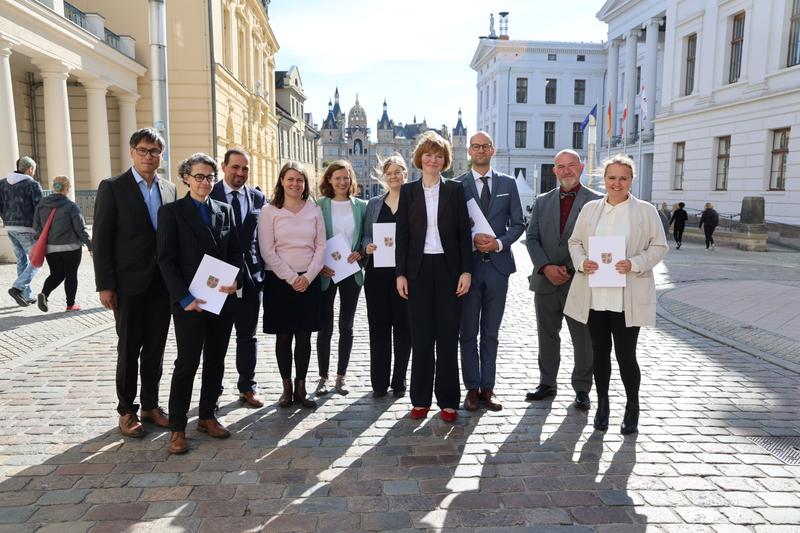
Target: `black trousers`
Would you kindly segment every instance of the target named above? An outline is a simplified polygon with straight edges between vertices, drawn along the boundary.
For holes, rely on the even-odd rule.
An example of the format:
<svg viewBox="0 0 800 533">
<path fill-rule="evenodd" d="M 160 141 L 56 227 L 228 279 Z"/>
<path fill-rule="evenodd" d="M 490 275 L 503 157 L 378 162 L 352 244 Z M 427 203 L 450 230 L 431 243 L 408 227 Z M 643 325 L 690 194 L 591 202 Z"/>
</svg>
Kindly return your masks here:
<svg viewBox="0 0 800 533">
<path fill-rule="evenodd" d="M 66 297 L 67 306 L 71 306 L 75 304 L 75 300 L 78 284 L 78 270 L 82 257 L 82 249 L 75 250 L 49 253 L 45 256 L 50 272 L 43 285 L 42 292 L 48 297 L 63 281 Z"/>
<path fill-rule="evenodd" d="M 257 386 L 255 375 L 258 349 L 257 336 L 259 313 L 262 302 L 262 288 L 246 285 L 242 289 L 242 298 L 235 303 L 234 320 L 234 325 L 236 333 L 236 365 L 238 376 L 237 388 L 239 392 L 256 392 Z"/>
<path fill-rule="evenodd" d="M 408 281 L 409 287 L 409 309 L 412 346 L 412 363 L 410 397 L 413 407 L 431 407 L 434 389 L 438 407 L 457 409 L 460 402 L 460 378 L 458 362 L 458 344 L 461 308 L 461 301 L 456 295 L 458 276 L 449 272 L 444 254 L 425 254 L 417 277 Z"/>
<path fill-rule="evenodd" d="M 705 244 L 707 249 L 714 244 L 713 234 L 715 230 L 716 226 L 703 225 L 705 236 Z"/>
<path fill-rule="evenodd" d="M 311 349 L 311 332 L 296 332 L 292 333 L 278 333 L 276 336 L 276 347 L 275 349 L 277 362 L 282 379 L 291 379 L 292 375 L 292 359 L 294 358 L 297 375 L 295 376 L 300 380 L 305 380 L 309 366 Z M 292 342 L 294 339 L 294 350 L 292 350 Z"/>
<path fill-rule="evenodd" d="M 682 237 L 684 232 L 685 226 L 684 224 L 680 224 L 675 223 L 673 229 L 673 236 L 676 243 L 682 243 Z"/>
<path fill-rule="evenodd" d="M 610 356 L 613 337 L 613 345 L 622 381 L 625 389 L 628 402 L 638 402 L 638 398 L 641 376 L 636 356 L 636 348 L 640 327 L 626 327 L 624 313 L 620 312 L 590 310 L 589 318 L 587 323 L 591 338 L 594 358 L 593 370 L 598 397 L 608 397 L 611 372 L 611 363 Z"/>
<path fill-rule="evenodd" d="M 134 403 L 137 391 L 137 377 L 141 372 L 141 385 L 140 400 L 142 410 L 149 410 L 159 406 L 159 386 L 162 373 L 163 357 L 170 320 L 170 305 L 166 288 L 160 274 L 156 272 L 147 291 L 135 295 L 117 294 L 117 308 L 114 313 L 118 338 L 118 355 L 116 371 L 116 386 L 118 401 L 117 409 L 119 414 L 136 413 L 140 406 Z"/>
<path fill-rule="evenodd" d="M 334 302 L 338 291 L 340 298 L 340 305 L 338 325 L 339 331 L 338 356 L 337 375 L 345 375 L 349 362 L 353 341 L 353 324 L 361 288 L 355 281 L 355 276 L 351 276 L 336 284 L 331 283 L 328 288 L 322 294 L 323 315 L 321 327 L 318 333 L 316 342 L 320 377 L 328 376 L 330 360 L 331 342 L 334 324 Z"/>
<path fill-rule="evenodd" d="M 184 431 L 187 424 L 187 419 L 193 388 L 193 383 L 202 357 L 203 362 L 199 411 L 199 418 L 203 420 L 213 418 L 224 373 L 224 360 L 228 348 L 234 317 L 231 311 L 223 308 L 222 314 L 216 315 L 206 312 L 191 312 L 177 311 L 173 314 L 173 318 L 177 348 L 177 356 L 171 384 L 169 403 L 169 413 L 170 427 L 171 431 Z"/>
<path fill-rule="evenodd" d="M 367 267 L 364 286 L 366 299 L 370 342 L 370 370 L 371 384 L 374 391 L 384 392 L 390 387 L 390 376 L 392 389 L 396 391 L 406 390 L 406 377 L 411 350 L 411 341 L 409 327 L 408 304 L 397 292 L 395 270 L 391 268 L 379 268 Z M 392 372 L 392 348 L 394 348 L 394 368 Z"/>
</svg>

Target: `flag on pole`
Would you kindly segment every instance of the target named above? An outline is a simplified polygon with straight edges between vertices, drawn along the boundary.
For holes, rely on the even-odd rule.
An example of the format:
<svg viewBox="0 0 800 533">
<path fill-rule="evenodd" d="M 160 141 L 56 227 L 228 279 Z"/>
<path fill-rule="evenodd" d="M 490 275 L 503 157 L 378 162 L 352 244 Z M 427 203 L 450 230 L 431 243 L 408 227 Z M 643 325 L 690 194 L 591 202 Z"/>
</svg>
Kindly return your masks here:
<svg viewBox="0 0 800 533">
<path fill-rule="evenodd" d="M 648 109 L 647 111 L 648 104 L 647 97 L 644 84 L 642 87 L 640 99 L 641 104 L 642 126 L 642 130 L 644 122 L 648 120 Z"/>
<path fill-rule="evenodd" d="M 611 102 L 609 99 L 607 110 L 607 137 L 610 138 L 612 134 L 612 111 Z"/>
<path fill-rule="evenodd" d="M 625 125 L 628 113 L 628 108 L 626 104 L 623 110 L 621 123 L 620 130 L 620 136 L 624 137 Z"/>
<path fill-rule="evenodd" d="M 590 117 L 592 116 L 597 117 L 597 104 L 595 104 L 591 110 L 587 115 L 583 121 L 581 125 L 581 129 L 585 131 L 585 129 L 589 123 Z"/>
</svg>

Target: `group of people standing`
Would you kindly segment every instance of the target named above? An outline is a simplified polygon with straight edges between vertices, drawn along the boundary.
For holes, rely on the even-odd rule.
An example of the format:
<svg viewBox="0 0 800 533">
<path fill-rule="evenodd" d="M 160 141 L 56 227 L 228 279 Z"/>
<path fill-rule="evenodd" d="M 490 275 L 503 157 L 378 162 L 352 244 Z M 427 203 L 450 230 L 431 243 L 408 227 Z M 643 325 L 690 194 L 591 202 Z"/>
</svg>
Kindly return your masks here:
<svg viewBox="0 0 800 533">
<path fill-rule="evenodd" d="M 706 250 L 715 250 L 715 243 L 713 237 L 714 232 L 719 223 L 719 216 L 712 203 L 708 202 L 705 204 L 699 220 L 699 228 L 703 229 L 705 237 L 705 242 Z M 667 226 L 672 226 L 673 230 L 673 237 L 676 243 L 676 249 L 681 249 L 685 227 L 689 217 L 686 211 L 684 202 L 679 202 L 673 206 L 673 210 L 668 219 Z"/>
</svg>

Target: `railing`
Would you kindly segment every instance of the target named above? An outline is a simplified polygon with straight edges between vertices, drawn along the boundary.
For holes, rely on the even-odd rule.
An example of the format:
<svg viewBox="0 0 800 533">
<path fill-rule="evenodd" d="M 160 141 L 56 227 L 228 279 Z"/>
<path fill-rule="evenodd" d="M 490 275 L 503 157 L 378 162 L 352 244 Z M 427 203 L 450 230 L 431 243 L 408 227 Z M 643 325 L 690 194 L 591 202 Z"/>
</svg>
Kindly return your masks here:
<svg viewBox="0 0 800 533">
<path fill-rule="evenodd" d="M 730 231 L 735 231 L 741 223 L 739 220 L 741 214 L 737 213 L 722 213 L 718 212 L 719 222 L 718 229 Z M 683 208 L 686 210 L 689 217 L 688 223 L 698 225 L 703 211 L 703 210 L 688 208 Z"/>
<path fill-rule="evenodd" d="M 110 46 L 118 50 L 121 50 L 120 45 L 121 47 L 120 40 L 120 36 L 107 28 L 105 28 L 105 42 Z"/>
<path fill-rule="evenodd" d="M 75 190 L 75 201 L 79 207 L 84 218 L 87 224 L 92 224 L 93 222 L 94 206 L 97 194 L 97 190 Z M 49 196 L 53 191 L 49 189 L 43 189 L 43 197 Z"/>
<path fill-rule="evenodd" d="M 77 25 L 85 29 L 87 28 L 86 21 L 86 14 L 74 6 L 65 1 L 64 4 L 64 13 L 65 17 Z"/>
</svg>

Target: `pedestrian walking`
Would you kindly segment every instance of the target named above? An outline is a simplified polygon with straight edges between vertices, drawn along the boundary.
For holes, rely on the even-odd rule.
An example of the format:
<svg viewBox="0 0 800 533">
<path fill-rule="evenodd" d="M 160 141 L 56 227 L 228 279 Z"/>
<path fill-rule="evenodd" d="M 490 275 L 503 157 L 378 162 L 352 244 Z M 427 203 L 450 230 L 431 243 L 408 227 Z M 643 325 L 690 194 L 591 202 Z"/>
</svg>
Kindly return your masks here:
<svg viewBox="0 0 800 533">
<path fill-rule="evenodd" d="M 321 272 L 321 284 L 323 307 L 323 317 L 316 344 L 319 369 L 319 380 L 315 391 L 315 395 L 323 395 L 328 393 L 327 385 L 330 360 L 331 342 L 334 324 L 334 305 L 337 293 L 339 294 L 338 345 L 338 359 L 335 383 L 335 391 L 342 395 L 348 394 L 345 379 L 353 342 L 353 323 L 364 278 L 363 270 L 359 269 L 356 273 L 335 283 L 331 278 L 335 275 L 335 271 L 324 265 Z M 319 189 L 322 196 L 318 202 L 325 224 L 326 238 L 330 239 L 335 235 L 341 235 L 349 246 L 351 252 L 347 258 L 348 263 L 358 263 L 363 257 L 361 246 L 364 218 L 368 204 L 355 196 L 357 188 L 356 175 L 350 163 L 344 159 L 329 163 L 319 184 Z"/>
<path fill-rule="evenodd" d="M 370 373 L 373 398 L 386 396 L 390 384 L 395 398 L 404 397 L 406 390 L 406 377 L 411 350 L 411 344 L 407 301 L 400 296 L 396 289 L 395 267 L 375 266 L 373 253 L 378 249 L 373 237 L 373 223 L 396 224 L 400 190 L 407 178 L 407 166 L 401 155 L 393 154 L 381 162 L 380 169 L 382 183 L 386 189 L 384 193 L 371 199 L 368 204 L 365 218 L 362 245 L 367 257 L 364 287 L 366 299 L 370 344 Z M 392 354 L 394 350 L 394 362 L 392 366 Z"/>
<path fill-rule="evenodd" d="M 589 327 L 593 352 L 593 371 L 598 400 L 594 421 L 594 429 L 607 431 L 610 413 L 609 392 L 612 341 L 626 395 L 626 407 L 620 430 L 623 435 L 637 432 L 640 408 L 639 391 L 641 377 L 636 355 L 638 337 L 641 326 L 655 326 L 656 312 L 656 296 L 653 269 L 664 257 L 668 250 L 665 234 L 655 207 L 634 197 L 630 192 L 634 176 L 634 160 L 618 153 L 603 163 L 604 182 L 607 193 L 602 199 L 587 203 L 579 214 L 569 241 L 569 251 L 578 271 L 571 286 L 565 307 L 565 315 Z M 594 235 L 625 235 L 625 257 L 613 263 L 617 272 L 625 275 L 625 287 L 589 287 L 588 277 L 597 271 L 599 264 L 589 259 L 589 238 Z"/>
<path fill-rule="evenodd" d="M 139 405 L 134 403 L 137 393 L 137 379 L 141 372 L 141 420 L 151 422 L 161 427 L 169 427 L 168 415 L 159 405 L 159 392 L 164 350 L 170 322 L 170 303 L 166 287 L 156 260 L 156 232 L 158 224 L 157 213 L 160 207 L 176 200 L 176 187 L 158 175 L 165 144 L 159 132 L 152 128 L 143 128 L 133 133 L 129 141 L 132 166 L 122 175 L 100 181 L 95 204 L 92 247 L 96 286 L 101 304 L 114 312 L 118 342 L 117 347 L 116 388 L 118 400 L 119 427 L 122 434 L 129 437 L 143 437 L 144 431 L 138 415 Z"/>
<path fill-rule="evenodd" d="M 463 298 L 460 333 L 462 376 L 467 392 L 464 402 L 465 409 L 469 411 L 478 410 L 481 400 L 487 409 L 498 412 L 502 407 L 494 394 L 499 331 L 504 314 L 509 277 L 516 269 L 511 247 L 519 238 L 525 229 L 520 198 L 514 178 L 496 171 L 491 166 L 491 159 L 495 152 L 492 138 L 487 132 L 479 131 L 470 138 L 468 151 L 472 164 L 471 170 L 456 179 L 463 184 L 466 200 L 473 199 L 480 208 L 495 235 L 479 233 L 472 238 L 475 250 L 471 255 L 471 267 L 472 277 L 469 291 Z"/>
<path fill-rule="evenodd" d="M 683 202 L 678 202 L 678 208 L 673 212 L 668 224 L 673 225 L 673 234 L 676 245 L 676 249 L 680 249 L 682 245 L 682 239 L 686 222 L 688 219 L 688 215 L 684 208 L 686 204 Z"/>
<path fill-rule="evenodd" d="M 538 196 L 535 201 L 526 234 L 526 245 L 534 266 L 530 281 L 530 290 L 534 291 L 538 344 L 539 385 L 525 396 L 527 401 L 539 401 L 557 395 L 557 377 L 561 360 L 560 330 L 565 317 L 564 308 L 575 273 L 575 268 L 567 245 L 579 213 L 587 202 L 601 198 L 600 194 L 579 184 L 584 165 L 577 152 L 565 148 L 555 156 L 553 169 L 560 186 Z M 590 408 L 589 392 L 592 385 L 592 354 L 589 333 L 584 325 L 568 316 L 566 320 L 573 346 L 574 360 L 571 383 L 575 394 L 574 406 L 582 411 Z"/>
<path fill-rule="evenodd" d="M 713 234 L 716 228 L 719 224 L 719 216 L 712 203 L 709 202 L 705 203 L 704 210 L 701 215 L 699 223 L 699 227 L 704 229 L 706 250 L 715 250 L 715 243 L 713 238 Z"/>
<path fill-rule="evenodd" d="M 50 295 L 63 281 L 65 290 L 67 311 L 78 311 L 82 308 L 75 302 L 78 285 L 78 270 L 82 257 L 82 245 L 86 245 L 91 253 L 91 239 L 87 232 L 84 220 L 78 205 L 70 199 L 68 195 L 71 188 L 70 178 L 66 176 L 56 176 L 52 181 L 51 188 L 52 194 L 42 199 L 37 206 L 34 218 L 34 228 L 38 239 L 51 213 L 55 211 L 47 236 L 46 253 L 45 258 L 50 271 L 37 298 L 38 308 L 43 312 L 49 312 L 48 300 Z"/>
<path fill-rule="evenodd" d="M 197 430 L 216 438 L 227 438 L 231 433 L 216 419 L 215 410 L 224 374 L 224 361 L 230 339 L 236 308 L 235 293 L 242 277 L 243 260 L 232 206 L 209 198 L 218 170 L 215 160 L 203 153 L 195 153 L 181 163 L 178 172 L 189 191 L 182 199 L 162 207 L 158 214 L 157 247 L 158 262 L 170 299 L 177 349 L 177 355 L 171 383 L 169 401 L 170 453 L 179 454 L 188 451 L 186 428 L 194 381 L 201 359 L 203 364 L 198 414 Z M 190 285 L 205 256 L 210 256 L 234 266 L 238 269 L 237 279 L 230 285 L 219 285 L 218 291 L 226 294 L 225 302 L 218 315 L 201 308 L 206 302 L 190 292 Z"/>
<path fill-rule="evenodd" d="M 400 296 L 408 300 L 411 324 L 412 356 L 411 385 L 412 419 L 426 418 L 431 405 L 434 388 L 442 421 L 455 422 L 460 399 L 458 359 L 458 342 L 462 297 L 469 291 L 471 278 L 471 241 L 469 220 L 463 186 L 457 182 L 443 178 L 440 174 L 450 167 L 452 160 L 452 149 L 449 142 L 434 132 L 428 131 L 421 136 L 414 151 L 413 165 L 422 170 L 422 179 L 401 186 L 396 229 L 396 284 Z"/>
<path fill-rule="evenodd" d="M 28 255 L 36 241 L 33 223 L 35 209 L 43 195 L 41 187 L 33 178 L 37 166 L 32 158 L 25 156 L 16 161 L 16 170 L 0 181 L 0 214 L 17 260 L 17 277 L 8 290 L 9 294 L 19 306 L 25 307 L 37 301 L 32 298 L 31 282 L 38 269 L 31 264 Z"/>
<path fill-rule="evenodd" d="M 265 291 L 263 327 L 265 333 L 277 335 L 275 351 L 283 386 L 283 391 L 278 402 L 279 407 L 289 407 L 295 402 L 306 408 L 315 408 L 317 403 L 307 397 L 305 382 L 311 353 L 311 333 L 320 329 L 322 313 L 322 299 L 320 273 L 323 267 L 326 244 L 325 226 L 320 208 L 309 197 L 309 179 L 301 163 L 289 161 L 282 166 L 270 203 L 262 211 L 258 226 L 259 247 L 266 266 Z M 293 387 L 292 378 L 292 359 L 294 359 L 296 375 Z"/>
</svg>

